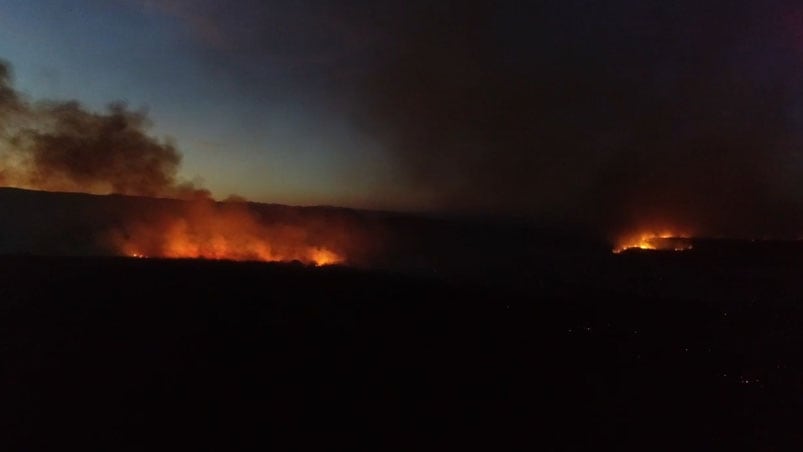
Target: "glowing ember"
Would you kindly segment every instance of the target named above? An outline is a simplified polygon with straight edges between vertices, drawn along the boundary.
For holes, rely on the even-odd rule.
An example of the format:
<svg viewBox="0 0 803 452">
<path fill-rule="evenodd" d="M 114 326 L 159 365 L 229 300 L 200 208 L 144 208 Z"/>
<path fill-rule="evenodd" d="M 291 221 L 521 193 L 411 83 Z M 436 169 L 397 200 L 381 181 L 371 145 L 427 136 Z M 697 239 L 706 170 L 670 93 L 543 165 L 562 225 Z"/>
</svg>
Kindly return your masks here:
<svg viewBox="0 0 803 452">
<path fill-rule="evenodd" d="M 184 205 L 175 212 L 152 214 L 139 221 L 134 221 L 112 235 L 111 242 L 120 254 L 137 258 L 183 258 L 246 261 L 298 261 L 316 266 L 343 263 L 345 258 L 324 241 L 321 233 L 311 225 L 289 224 L 266 224 L 245 206 L 232 204 L 216 204 L 209 202 L 197 202 Z"/>
<path fill-rule="evenodd" d="M 646 250 L 677 251 L 685 251 L 693 248 L 691 241 L 687 236 L 669 232 L 661 233 L 644 233 L 637 235 L 628 236 L 618 242 L 617 246 L 613 250 L 614 253 L 620 253 L 624 251 L 637 249 Z"/>
</svg>

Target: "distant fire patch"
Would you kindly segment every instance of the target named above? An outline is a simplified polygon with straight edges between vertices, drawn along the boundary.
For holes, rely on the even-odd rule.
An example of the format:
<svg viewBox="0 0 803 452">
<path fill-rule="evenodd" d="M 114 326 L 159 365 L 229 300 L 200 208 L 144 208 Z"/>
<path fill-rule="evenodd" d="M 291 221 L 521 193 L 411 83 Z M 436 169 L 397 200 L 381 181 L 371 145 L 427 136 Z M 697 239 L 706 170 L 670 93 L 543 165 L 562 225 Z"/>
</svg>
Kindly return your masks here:
<svg viewBox="0 0 803 452">
<path fill-rule="evenodd" d="M 632 250 L 674 251 L 685 251 L 693 249 L 692 239 L 687 237 L 680 237 L 669 235 L 643 235 L 634 239 L 624 241 L 612 250 L 616 254 Z"/>
</svg>

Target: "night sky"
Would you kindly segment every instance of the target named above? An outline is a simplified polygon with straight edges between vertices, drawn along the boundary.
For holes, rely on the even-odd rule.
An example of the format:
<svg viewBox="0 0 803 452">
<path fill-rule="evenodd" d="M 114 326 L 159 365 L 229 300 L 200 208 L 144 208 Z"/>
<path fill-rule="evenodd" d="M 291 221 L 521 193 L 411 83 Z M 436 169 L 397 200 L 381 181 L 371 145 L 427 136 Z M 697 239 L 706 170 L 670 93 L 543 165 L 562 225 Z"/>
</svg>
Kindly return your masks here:
<svg viewBox="0 0 803 452">
<path fill-rule="evenodd" d="M 647 225 L 673 228 L 696 234 L 743 236 L 799 236 L 803 226 L 803 8 L 794 1 L 655 1 L 651 0 L 507 2 L 475 1 L 296 1 L 0 0 L 0 56 L 12 67 L 14 88 L 30 101 L 75 99 L 91 111 L 103 111 L 111 101 L 125 101 L 130 112 L 148 112 L 142 127 L 159 141 L 168 136 L 183 158 L 177 178 L 208 189 L 218 199 L 235 193 L 256 201 L 432 211 L 507 213 L 588 226 L 604 231 Z"/>
</svg>

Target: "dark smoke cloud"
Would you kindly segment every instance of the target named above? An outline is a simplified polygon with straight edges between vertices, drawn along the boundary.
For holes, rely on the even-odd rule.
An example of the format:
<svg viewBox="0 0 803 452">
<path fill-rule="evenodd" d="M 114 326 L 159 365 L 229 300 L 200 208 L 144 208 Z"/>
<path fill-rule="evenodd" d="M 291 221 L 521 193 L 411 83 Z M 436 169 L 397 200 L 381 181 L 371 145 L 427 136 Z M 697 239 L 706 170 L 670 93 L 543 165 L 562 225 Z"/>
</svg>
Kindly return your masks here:
<svg viewBox="0 0 803 452">
<path fill-rule="evenodd" d="M 610 234 L 627 227 L 672 225 L 704 234 L 743 235 L 767 234 L 798 235 L 803 229 L 803 182 L 793 175 L 803 169 L 801 123 L 793 114 L 800 99 L 801 65 L 792 37 L 782 26 L 788 9 L 783 2 L 674 2 L 630 1 L 594 2 L 568 0 L 512 6 L 504 2 L 439 2 L 406 15 L 384 58 L 369 72 L 356 99 L 358 118 L 390 148 L 410 181 L 439 194 L 443 208 L 524 212 L 540 217 L 585 224 Z"/>
<path fill-rule="evenodd" d="M 473 0 L 441 1 L 258 2 L 247 0 L 215 6 L 215 2 L 175 0 L 158 4 L 171 13 L 184 18 L 219 58 L 216 68 L 248 80 L 248 92 L 259 92 L 260 67 L 284 67 L 316 87 L 325 86 L 329 97 L 359 128 L 375 137 L 395 160 L 407 189 L 433 197 L 444 210 L 512 213 L 584 225 L 607 235 L 635 227 L 670 225 L 704 235 L 799 235 L 803 228 L 803 183 L 798 175 L 803 167 L 803 95 L 802 8 L 794 1 L 615 0 L 602 2 L 575 0 L 522 2 Z"/>
<path fill-rule="evenodd" d="M 76 102 L 49 102 L 31 103 L 18 94 L 12 86 L 9 65 L 0 62 L 0 161 L 0 184 L 48 190 L 190 198 L 209 197 L 208 192 L 177 180 L 176 174 L 181 162 L 181 155 L 172 143 L 160 141 L 148 135 L 149 122 L 145 113 L 131 111 L 122 104 L 113 104 L 103 113 L 88 111 Z"/>
</svg>

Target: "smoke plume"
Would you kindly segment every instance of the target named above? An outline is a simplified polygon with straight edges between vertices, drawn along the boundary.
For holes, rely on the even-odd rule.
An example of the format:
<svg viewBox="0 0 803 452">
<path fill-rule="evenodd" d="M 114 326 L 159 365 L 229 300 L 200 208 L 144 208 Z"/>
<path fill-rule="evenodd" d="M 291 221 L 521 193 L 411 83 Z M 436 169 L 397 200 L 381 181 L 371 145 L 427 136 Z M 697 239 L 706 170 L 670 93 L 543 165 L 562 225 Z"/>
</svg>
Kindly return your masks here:
<svg viewBox="0 0 803 452">
<path fill-rule="evenodd" d="M 30 102 L 13 88 L 8 64 L 0 63 L 0 184 L 41 190 L 107 194 L 111 193 L 176 199 L 66 197 L 53 199 L 43 195 L 37 200 L 59 200 L 70 207 L 66 216 L 52 215 L 61 209 L 38 205 L 53 221 L 29 220 L 26 224 L 42 228 L 39 232 L 21 232 L 19 236 L 40 244 L 57 243 L 51 248 L 85 252 L 71 243 L 97 248 L 90 251 L 146 258 L 193 258 L 265 261 L 296 261 L 318 265 L 357 261 L 366 247 L 359 230 L 346 214 L 337 211 L 296 209 L 251 204 L 234 194 L 225 202 L 214 202 L 207 191 L 179 181 L 176 176 L 182 157 L 173 143 L 158 140 L 148 135 L 149 120 L 144 113 L 131 111 L 122 104 L 113 104 L 103 113 L 89 111 L 76 102 Z M 4 230 L 13 229 L 5 221 Z M 23 211 L 31 215 L 29 205 Z"/>
<path fill-rule="evenodd" d="M 248 98 L 270 99 L 278 80 L 328 105 L 378 144 L 394 163 L 396 192 L 412 193 L 443 210 L 524 214 L 532 218 L 581 225 L 608 237 L 642 229 L 673 230 L 695 235 L 750 236 L 800 236 L 803 226 L 803 54 L 803 8 L 791 0 L 750 1 L 746 0 L 615 0 L 600 2 L 581 0 L 521 2 L 477 0 L 415 0 L 271 2 L 154 1 L 130 0 L 132 4 L 186 21 L 216 76 L 233 78 Z M 3 134 L 3 178 L 8 184 L 145 194 L 195 191 L 175 182 L 179 157 L 175 147 L 147 136 L 147 117 L 118 106 L 102 114 L 87 112 L 75 104 L 31 104 L 13 91 L 6 66 L 0 70 L 0 129 Z"/>
<path fill-rule="evenodd" d="M 632 1 L 593 2 L 571 0 L 558 2 L 531 2 L 447 1 L 406 9 L 383 51 L 362 79 L 354 103 L 358 122 L 385 144 L 412 186 L 424 187 L 438 198 L 442 208 L 525 213 L 541 218 L 582 224 L 605 234 L 617 234 L 628 228 L 671 228 L 709 235 L 799 235 L 803 230 L 803 184 L 797 175 L 803 167 L 800 105 L 803 70 L 799 36 L 788 28 L 790 2 L 654 2 Z"/>
<path fill-rule="evenodd" d="M 162 10 L 186 20 L 218 71 L 228 71 L 250 95 L 275 85 L 262 68 L 286 68 L 288 77 L 312 90 L 325 86 L 331 102 L 363 132 L 371 136 L 393 161 L 400 190 L 433 201 L 435 209 L 523 214 L 534 218 L 586 226 L 592 231 L 611 236 L 632 228 L 674 229 L 704 235 L 797 236 L 803 231 L 803 185 L 798 175 L 803 167 L 803 48 L 801 7 L 794 1 L 699 0 L 616 0 L 601 2 L 578 0 L 521 2 L 477 0 L 394 0 L 338 2 L 262 2 L 242 0 L 221 6 L 215 2 L 175 0 Z"/>
<path fill-rule="evenodd" d="M 181 161 L 181 154 L 170 141 L 161 141 L 147 134 L 150 123 L 145 113 L 132 111 L 123 104 L 113 104 L 103 113 L 89 111 L 76 102 L 30 102 L 17 92 L 12 85 L 9 65 L 0 62 L 0 184 L 54 191 L 74 191 L 103 194 L 107 193 L 184 198 L 209 197 L 208 191 L 178 181 L 177 174 Z"/>
</svg>

